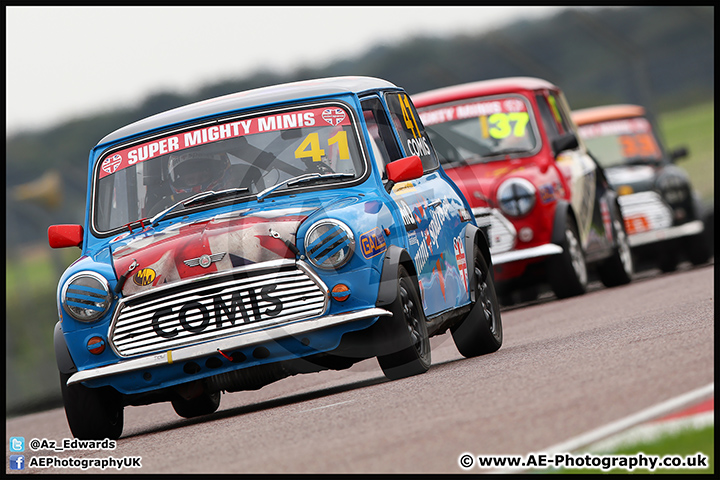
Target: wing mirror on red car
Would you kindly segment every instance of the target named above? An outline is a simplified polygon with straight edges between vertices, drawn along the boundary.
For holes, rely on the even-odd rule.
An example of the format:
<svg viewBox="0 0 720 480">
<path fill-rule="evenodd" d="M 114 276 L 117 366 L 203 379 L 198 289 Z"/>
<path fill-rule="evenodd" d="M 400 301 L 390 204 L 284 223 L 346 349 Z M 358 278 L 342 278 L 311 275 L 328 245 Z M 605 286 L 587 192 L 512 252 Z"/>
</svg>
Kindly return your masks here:
<svg viewBox="0 0 720 480">
<path fill-rule="evenodd" d="M 572 132 L 567 132 L 552 140 L 552 147 L 554 156 L 556 156 L 562 152 L 566 150 L 574 149 L 579 147 L 577 136 Z"/>
<path fill-rule="evenodd" d="M 83 240 L 84 230 L 82 225 L 51 225 L 48 229 L 48 238 L 49 244 L 52 248 L 81 247 Z"/>
<path fill-rule="evenodd" d="M 388 193 L 396 183 L 420 178 L 423 174 L 423 167 L 421 159 L 416 155 L 402 158 L 387 164 L 386 167 L 387 176 L 389 180 L 388 184 L 386 186 Z"/>
</svg>

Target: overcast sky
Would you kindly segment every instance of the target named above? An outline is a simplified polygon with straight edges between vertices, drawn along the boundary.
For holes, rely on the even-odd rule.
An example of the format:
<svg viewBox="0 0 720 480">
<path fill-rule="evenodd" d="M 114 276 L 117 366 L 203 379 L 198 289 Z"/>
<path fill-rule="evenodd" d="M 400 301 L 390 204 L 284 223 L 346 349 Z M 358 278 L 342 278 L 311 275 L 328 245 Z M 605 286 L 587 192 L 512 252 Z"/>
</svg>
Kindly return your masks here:
<svg viewBox="0 0 720 480">
<path fill-rule="evenodd" d="M 489 31 L 515 20 L 540 18 L 558 12 L 557 7 L 188 7 L 6 7 L 6 135 L 27 129 L 44 128 L 69 119 L 138 103 L 153 92 L 166 91 L 185 93 L 206 84 L 249 75 L 262 68 L 286 73 L 301 65 L 322 66 L 344 56 L 355 56 L 378 44 L 391 44 L 422 33 L 442 36 Z"/>
</svg>

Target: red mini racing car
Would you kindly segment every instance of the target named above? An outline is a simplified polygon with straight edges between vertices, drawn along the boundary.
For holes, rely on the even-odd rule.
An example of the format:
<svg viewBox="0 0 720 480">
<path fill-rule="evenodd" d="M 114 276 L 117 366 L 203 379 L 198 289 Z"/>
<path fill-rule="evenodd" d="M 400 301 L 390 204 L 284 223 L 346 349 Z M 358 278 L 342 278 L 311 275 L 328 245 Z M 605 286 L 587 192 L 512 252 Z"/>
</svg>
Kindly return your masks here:
<svg viewBox="0 0 720 480">
<path fill-rule="evenodd" d="M 573 111 L 572 115 L 581 137 L 594 157 L 604 168 L 610 182 L 620 194 L 619 200 L 634 258 L 638 264 L 659 266 L 664 273 L 675 270 L 680 260 L 686 257 L 693 265 L 700 265 L 708 261 L 711 255 L 711 245 L 708 239 L 708 219 L 712 219 L 713 212 L 703 204 L 685 172 L 673 162 L 688 155 L 687 149 L 682 147 L 667 152 L 656 133 L 657 129 L 644 107 L 636 105 L 607 105 Z"/>
<path fill-rule="evenodd" d="M 557 297 L 562 298 L 583 294 L 587 289 L 589 274 L 596 272 L 605 286 L 623 285 L 631 281 L 633 270 L 632 258 L 615 190 L 609 184 L 602 169 L 591 157 L 577 134 L 567 102 L 561 89 L 545 80 L 527 77 L 517 77 L 482 81 L 438 89 L 414 95 L 413 100 L 449 176 L 458 184 L 470 203 L 479 226 L 485 226 L 490 241 L 496 284 L 502 302 L 506 304 L 536 298 L 540 286 L 548 283 Z"/>
</svg>

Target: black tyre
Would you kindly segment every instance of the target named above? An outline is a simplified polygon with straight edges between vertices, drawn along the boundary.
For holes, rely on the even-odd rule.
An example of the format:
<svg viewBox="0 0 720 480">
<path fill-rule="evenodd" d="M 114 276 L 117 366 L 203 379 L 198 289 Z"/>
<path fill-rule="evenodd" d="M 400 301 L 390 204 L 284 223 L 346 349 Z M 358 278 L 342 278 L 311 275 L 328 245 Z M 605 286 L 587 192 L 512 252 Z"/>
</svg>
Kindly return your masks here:
<svg viewBox="0 0 720 480">
<path fill-rule="evenodd" d="M 563 238 L 560 244 L 563 250 L 561 254 L 552 256 L 548 260 L 548 280 L 555 295 L 561 299 L 583 294 L 587 291 L 588 278 L 587 267 L 584 252 L 580 242 L 577 228 L 573 220 L 569 218 L 566 225 Z"/>
<path fill-rule="evenodd" d="M 121 394 L 109 387 L 89 388 L 81 384 L 67 385 L 67 381 L 70 375 L 60 373 L 61 390 L 67 421 L 73 436 L 79 439 L 89 440 L 118 439 L 122 433 L 124 420 L 124 414 Z"/>
<path fill-rule="evenodd" d="M 494 352 L 498 350 L 502 344 L 503 338 L 502 324 L 499 305 L 492 276 L 485 260 L 477 246 L 473 251 L 474 257 L 475 293 L 475 305 L 464 320 L 459 324 L 451 328 L 452 337 L 459 352 L 465 357 L 469 358 Z"/>
<path fill-rule="evenodd" d="M 612 256 L 598 267 L 598 272 L 600 279 L 604 286 L 611 287 L 628 284 L 632 279 L 634 268 L 632 254 L 624 226 L 622 222 L 616 218 L 613 221 L 613 228 L 617 246 Z"/>
<path fill-rule="evenodd" d="M 660 253 L 658 260 L 658 266 L 663 273 L 668 273 L 673 272 L 677 269 L 679 262 L 679 256 L 677 251 L 678 247 L 676 242 L 669 242 L 662 246 L 666 249 Z"/>
<path fill-rule="evenodd" d="M 386 377 L 393 380 L 408 377 L 426 372 L 431 364 L 431 350 L 425 317 L 419 297 L 417 287 L 404 267 L 400 266 L 398 270 L 398 278 L 396 299 L 388 309 L 394 314 L 391 318 L 393 324 L 392 329 L 396 342 L 396 352 L 382 356 L 378 356 L 378 362 Z"/>
<path fill-rule="evenodd" d="M 711 251 L 710 247 L 707 243 L 707 235 L 705 231 L 703 233 L 689 237 L 686 246 L 686 255 L 689 261 L 694 265 L 700 265 L 708 262 L 711 256 Z"/>
<path fill-rule="evenodd" d="M 186 418 L 193 418 L 214 413 L 219 407 L 221 395 L 221 392 L 217 392 L 213 393 L 204 393 L 197 397 L 190 400 L 186 400 L 181 397 L 172 400 L 172 405 L 176 413 L 180 416 Z"/>
</svg>

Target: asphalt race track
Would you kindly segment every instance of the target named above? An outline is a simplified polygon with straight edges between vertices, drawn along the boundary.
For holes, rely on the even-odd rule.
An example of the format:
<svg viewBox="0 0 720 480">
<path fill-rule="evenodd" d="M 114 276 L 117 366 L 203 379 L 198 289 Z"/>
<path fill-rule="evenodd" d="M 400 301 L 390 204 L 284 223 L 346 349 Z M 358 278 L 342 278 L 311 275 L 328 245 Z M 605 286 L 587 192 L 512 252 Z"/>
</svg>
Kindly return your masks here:
<svg viewBox="0 0 720 480">
<path fill-rule="evenodd" d="M 141 469 L 122 469 L 121 473 L 464 473 L 457 463 L 461 453 L 519 455 L 538 452 L 714 382 L 714 263 L 662 275 L 657 271 L 641 274 L 629 285 L 608 290 L 595 283 L 587 295 L 560 301 L 550 298 L 502 311 L 505 341 L 498 353 L 468 360 L 460 356 L 449 334 L 433 338 L 432 367 L 426 374 L 394 382 L 386 380 L 374 358 L 347 370 L 295 376 L 255 391 L 224 394 L 217 414 L 188 421 L 177 416 L 169 403 L 125 408 L 125 430 L 115 450 L 25 451 L 26 463 L 32 456 L 55 456 L 61 458 L 141 457 Z M 12 436 L 60 441 L 71 437 L 62 408 L 6 420 L 6 440 Z M 24 473 L 99 473 L 100 469 L 26 468 Z M 104 473 L 119 472 L 109 467 Z"/>
</svg>

